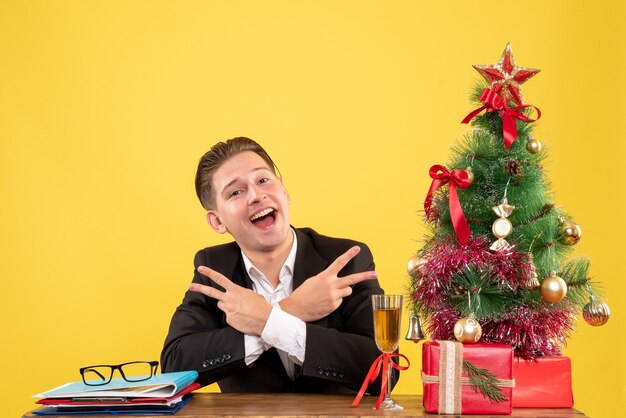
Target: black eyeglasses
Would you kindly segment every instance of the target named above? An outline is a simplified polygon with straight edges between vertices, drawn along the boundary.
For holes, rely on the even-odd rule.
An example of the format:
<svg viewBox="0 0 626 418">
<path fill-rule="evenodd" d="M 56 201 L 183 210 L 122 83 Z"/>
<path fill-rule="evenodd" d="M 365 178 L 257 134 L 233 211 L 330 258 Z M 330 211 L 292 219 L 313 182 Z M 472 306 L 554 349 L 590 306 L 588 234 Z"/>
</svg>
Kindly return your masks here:
<svg viewBox="0 0 626 418">
<path fill-rule="evenodd" d="M 121 377 L 128 382 L 138 382 L 150 379 L 156 372 L 159 362 L 157 361 L 136 361 L 115 365 L 97 365 L 80 368 L 79 371 L 85 384 L 89 386 L 99 386 L 107 384 L 111 382 L 114 371 L 119 370 Z"/>
</svg>

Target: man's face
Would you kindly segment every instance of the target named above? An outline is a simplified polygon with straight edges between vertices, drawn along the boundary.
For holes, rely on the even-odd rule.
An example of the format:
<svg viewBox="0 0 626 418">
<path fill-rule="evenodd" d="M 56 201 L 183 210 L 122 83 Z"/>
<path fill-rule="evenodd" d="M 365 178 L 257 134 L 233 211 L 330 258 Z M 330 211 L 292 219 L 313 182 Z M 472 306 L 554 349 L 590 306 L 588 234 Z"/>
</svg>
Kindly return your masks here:
<svg viewBox="0 0 626 418">
<path fill-rule="evenodd" d="M 207 219 L 211 226 L 219 233 L 229 232 L 245 252 L 263 252 L 272 251 L 290 243 L 291 233 L 289 223 L 288 194 L 281 180 L 272 171 L 263 158 L 251 151 L 246 151 L 233 156 L 221 165 L 213 174 L 212 182 L 215 198 L 215 209 L 208 211 Z"/>
</svg>

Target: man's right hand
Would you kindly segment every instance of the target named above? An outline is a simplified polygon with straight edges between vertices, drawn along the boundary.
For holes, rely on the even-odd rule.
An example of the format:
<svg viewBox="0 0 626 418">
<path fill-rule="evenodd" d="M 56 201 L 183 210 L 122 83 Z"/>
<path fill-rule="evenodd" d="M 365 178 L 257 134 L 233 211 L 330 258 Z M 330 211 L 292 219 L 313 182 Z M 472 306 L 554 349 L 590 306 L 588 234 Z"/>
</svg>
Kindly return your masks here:
<svg viewBox="0 0 626 418">
<path fill-rule="evenodd" d="M 201 274 L 209 278 L 224 289 L 226 291 L 223 292 L 213 287 L 197 283 L 191 283 L 188 290 L 199 293 L 217 300 L 217 307 L 226 314 L 226 322 L 231 326 L 244 334 L 260 336 L 270 315 L 272 308 L 270 304 L 260 295 L 249 289 L 239 286 L 220 273 L 205 266 L 199 266 L 197 270 Z"/>
<path fill-rule="evenodd" d="M 337 276 L 343 267 L 360 252 L 360 247 L 354 246 L 340 256 L 324 271 L 306 280 L 288 297 L 279 303 L 282 310 L 291 314 L 305 322 L 316 321 L 328 315 L 339 307 L 344 297 L 351 295 L 352 291 L 352 286 L 366 280 L 372 280 L 378 277 L 376 271 L 367 271 L 342 277 Z"/>
</svg>

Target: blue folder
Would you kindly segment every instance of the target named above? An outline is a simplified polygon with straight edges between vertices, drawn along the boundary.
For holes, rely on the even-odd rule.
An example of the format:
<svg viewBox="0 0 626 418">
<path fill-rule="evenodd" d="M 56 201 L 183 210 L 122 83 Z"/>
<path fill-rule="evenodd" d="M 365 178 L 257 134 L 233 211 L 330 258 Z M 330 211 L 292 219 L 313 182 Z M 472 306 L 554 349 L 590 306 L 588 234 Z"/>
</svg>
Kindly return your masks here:
<svg viewBox="0 0 626 418">
<path fill-rule="evenodd" d="M 34 396 L 34 397 L 51 398 L 69 398 L 92 397 L 169 397 L 180 391 L 191 384 L 197 379 L 198 374 L 195 370 L 178 372 L 157 374 L 146 380 L 138 382 L 129 382 L 121 378 L 113 378 L 109 384 L 98 386 L 90 386 L 86 385 L 81 381 L 66 384 L 56 388 Z"/>
</svg>

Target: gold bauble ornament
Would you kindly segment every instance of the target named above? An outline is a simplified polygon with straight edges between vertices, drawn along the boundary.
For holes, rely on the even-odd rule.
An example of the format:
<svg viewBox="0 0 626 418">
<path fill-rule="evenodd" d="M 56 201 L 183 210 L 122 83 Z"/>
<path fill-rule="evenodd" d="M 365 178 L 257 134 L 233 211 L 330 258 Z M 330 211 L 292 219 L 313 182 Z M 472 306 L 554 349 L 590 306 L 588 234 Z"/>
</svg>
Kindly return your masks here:
<svg viewBox="0 0 626 418">
<path fill-rule="evenodd" d="M 426 258 L 419 255 L 413 255 L 408 261 L 407 266 L 407 270 L 409 274 L 413 274 L 416 270 L 420 268 L 427 262 Z"/>
<path fill-rule="evenodd" d="M 540 141 L 534 139 L 530 139 L 526 144 L 526 148 L 528 152 L 532 154 L 536 154 L 540 152 L 542 148 L 542 145 Z"/>
<path fill-rule="evenodd" d="M 541 284 L 540 289 L 540 293 L 543 299 L 549 302 L 557 302 L 562 300 L 566 296 L 567 290 L 567 285 L 565 281 L 554 273 L 553 271 L 548 277 L 544 278 Z"/>
<path fill-rule="evenodd" d="M 564 221 L 561 226 L 561 234 L 560 240 L 563 244 L 568 245 L 574 245 L 579 242 L 582 235 L 582 230 L 578 224 L 573 221 L 569 220 L 570 221 Z"/>
<path fill-rule="evenodd" d="M 473 314 L 470 314 L 470 316 L 459 319 L 455 324 L 454 329 L 454 335 L 457 340 L 462 343 L 470 344 L 475 343 L 479 341 L 482 335 L 482 329 L 479 323 L 475 318 Z"/>
<path fill-rule="evenodd" d="M 583 317 L 587 323 L 593 326 L 599 326 L 603 325 L 607 323 L 610 317 L 610 310 L 608 305 L 604 302 L 600 301 L 596 301 L 592 296 L 590 302 L 583 307 Z"/>
<path fill-rule="evenodd" d="M 470 186 L 473 182 L 475 178 L 471 166 L 470 166 L 465 169 L 465 172 L 466 170 L 468 176 L 468 180 L 470 184 Z"/>
</svg>

